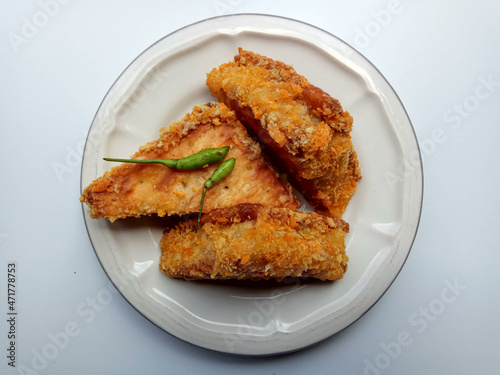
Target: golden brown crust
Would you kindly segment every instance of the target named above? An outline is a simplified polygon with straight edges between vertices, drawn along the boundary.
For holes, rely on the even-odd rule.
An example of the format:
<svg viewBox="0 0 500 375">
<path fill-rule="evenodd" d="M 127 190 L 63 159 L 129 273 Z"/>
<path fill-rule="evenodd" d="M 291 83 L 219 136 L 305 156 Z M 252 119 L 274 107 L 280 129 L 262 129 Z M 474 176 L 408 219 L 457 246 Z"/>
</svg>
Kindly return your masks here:
<svg viewBox="0 0 500 375">
<path fill-rule="evenodd" d="M 197 233 L 195 233 L 196 219 L 182 223 L 171 229 L 165 231 L 161 241 L 162 254 L 160 268 L 167 276 L 188 279 L 250 279 L 254 280 L 274 278 L 280 280 L 287 276 L 302 277 L 312 277 L 324 280 L 333 280 L 342 278 L 347 268 L 347 258 L 344 241 L 348 226 L 343 220 L 323 217 L 315 213 L 300 212 L 284 208 L 276 208 L 247 204 L 214 211 L 205 216 Z"/>
<path fill-rule="evenodd" d="M 233 61 L 212 70 L 207 76 L 207 84 L 213 95 L 233 109 L 242 123 L 266 145 L 270 154 L 280 160 L 281 167 L 287 171 L 308 200 L 318 208 L 332 216 L 341 217 L 352 195 L 356 189 L 356 182 L 361 176 L 356 154 L 353 150 L 350 133 L 352 126 L 352 118 L 349 113 L 343 110 L 338 100 L 333 98 L 317 87 L 311 84 L 290 66 L 278 61 L 241 49 Z"/>
<path fill-rule="evenodd" d="M 273 167 L 268 164 L 262 156 L 259 145 L 250 138 L 245 129 L 230 110 L 223 104 L 211 103 L 198 106 L 181 120 L 161 130 L 160 138 L 143 146 L 131 157 L 141 159 L 160 159 L 179 158 L 190 155 L 203 149 L 219 147 L 227 145 L 231 147 L 226 158 L 236 157 L 236 163 L 233 172 L 222 181 L 207 191 L 203 211 L 207 212 L 222 207 L 228 207 L 242 203 L 260 203 L 270 206 L 296 208 L 300 205 L 291 192 L 291 186 L 282 182 Z M 160 216 L 195 212 L 199 210 L 202 188 L 205 180 L 214 172 L 217 162 L 199 170 L 173 170 L 159 164 L 135 164 L 125 163 L 115 167 L 91 183 L 84 191 L 80 199 L 91 208 L 90 215 L 95 218 L 103 217 L 113 221 L 119 218 L 156 214 Z"/>
<path fill-rule="evenodd" d="M 255 221 L 263 209 L 263 204 L 258 204 L 244 203 L 234 206 L 215 210 L 203 215 L 200 221 L 200 225 L 207 223 L 225 225 L 230 225 L 236 223 L 240 223 L 253 220 Z M 301 227 L 310 227 L 315 225 L 321 220 L 329 226 L 342 228 L 346 233 L 349 232 L 349 224 L 343 220 L 338 218 L 331 218 L 322 216 L 315 214 L 305 214 L 302 212 L 296 212 L 289 210 L 276 210 L 270 209 L 266 211 L 270 217 L 297 229 Z M 294 217 L 294 225 L 289 224 L 292 217 Z M 194 225 L 194 222 L 185 225 Z"/>
</svg>

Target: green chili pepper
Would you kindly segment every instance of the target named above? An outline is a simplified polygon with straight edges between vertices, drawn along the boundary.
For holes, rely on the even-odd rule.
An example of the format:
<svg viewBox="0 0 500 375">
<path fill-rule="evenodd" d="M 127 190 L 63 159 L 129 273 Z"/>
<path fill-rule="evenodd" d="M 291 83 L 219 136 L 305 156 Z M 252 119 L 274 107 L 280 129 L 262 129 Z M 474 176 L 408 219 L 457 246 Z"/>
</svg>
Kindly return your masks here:
<svg viewBox="0 0 500 375">
<path fill-rule="evenodd" d="M 235 158 L 230 158 L 220 164 L 211 176 L 205 181 L 202 194 L 198 219 L 196 228 L 195 232 L 196 234 L 199 227 L 206 190 L 210 188 L 216 184 L 224 178 L 230 174 L 234 167 L 235 163 Z"/>
<path fill-rule="evenodd" d="M 162 164 L 172 169 L 181 170 L 188 170 L 202 168 L 204 165 L 213 163 L 222 160 L 227 154 L 229 150 L 230 146 L 225 146 L 218 148 L 207 148 L 189 156 L 178 159 L 127 159 L 105 158 L 103 159 L 107 161 L 134 163 L 157 163 Z"/>
</svg>

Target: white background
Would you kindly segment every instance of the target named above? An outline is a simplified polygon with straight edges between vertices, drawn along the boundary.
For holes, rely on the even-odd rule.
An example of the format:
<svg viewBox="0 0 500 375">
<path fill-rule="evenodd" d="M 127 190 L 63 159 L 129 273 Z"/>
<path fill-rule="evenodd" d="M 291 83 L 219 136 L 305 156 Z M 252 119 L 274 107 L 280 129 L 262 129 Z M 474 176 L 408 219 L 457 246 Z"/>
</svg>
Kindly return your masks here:
<svg viewBox="0 0 500 375">
<path fill-rule="evenodd" d="M 2 0 L 0 16 L 0 166 L 0 372 L 4 374 L 166 374 L 307 374 L 492 374 L 500 372 L 500 257 L 497 237 L 500 231 L 500 146 L 500 49 L 499 34 L 500 4 L 497 0 L 467 1 L 278 1 L 220 0 L 196 1 L 37 1 L 9 2 Z M 248 12 L 274 14 L 301 20 L 329 31 L 357 48 L 383 73 L 399 95 L 413 123 L 423 155 L 425 183 L 423 211 L 418 235 L 404 268 L 388 292 L 364 317 L 337 335 L 316 346 L 293 354 L 262 358 L 243 358 L 204 350 L 178 340 L 151 324 L 118 294 L 103 292 L 112 288 L 95 255 L 87 235 L 79 202 L 81 154 L 87 132 L 100 102 L 117 77 L 137 55 L 160 38 L 185 25 L 216 15 Z M 15 261 L 17 267 L 16 370 L 8 366 L 7 264 Z M 66 328 L 74 334 L 48 361 L 41 359 L 40 354 Z M 99 304 L 104 295 L 112 297 Z"/>
</svg>

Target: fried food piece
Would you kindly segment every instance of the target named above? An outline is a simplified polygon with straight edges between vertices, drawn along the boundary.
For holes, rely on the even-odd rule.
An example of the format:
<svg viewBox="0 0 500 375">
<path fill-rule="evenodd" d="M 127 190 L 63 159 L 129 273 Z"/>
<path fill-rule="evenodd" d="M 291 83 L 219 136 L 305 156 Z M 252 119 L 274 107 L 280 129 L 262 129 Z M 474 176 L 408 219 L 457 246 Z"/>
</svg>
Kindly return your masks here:
<svg viewBox="0 0 500 375">
<path fill-rule="evenodd" d="M 348 224 L 341 219 L 324 217 L 314 213 L 301 212 L 283 208 L 265 207 L 259 204 L 241 204 L 233 207 L 215 210 L 203 216 L 199 231 L 195 234 L 196 220 L 187 221 L 165 231 L 161 241 L 161 259 L 160 268 L 167 276 L 188 279 L 250 279 L 254 280 L 274 278 L 280 280 L 288 276 L 317 278 L 323 280 L 333 280 L 342 278 L 347 268 L 348 257 L 345 252 L 345 235 L 349 229 Z"/>
<path fill-rule="evenodd" d="M 236 164 L 231 174 L 218 184 L 207 191 L 203 208 L 204 213 L 218 208 L 229 207 L 242 203 L 261 203 L 267 206 L 297 208 L 300 204 L 292 193 L 290 185 L 285 181 L 281 181 L 276 171 L 263 158 L 259 145 L 251 139 L 245 129 L 230 110 L 223 103 L 210 103 L 195 107 L 193 111 L 180 120 L 161 130 L 160 138 L 143 146 L 133 155 L 131 159 L 178 159 L 208 148 L 231 146 L 226 158 L 236 158 Z M 94 218 L 104 217 L 112 221 L 121 218 L 155 214 L 160 216 L 198 212 L 200 205 L 201 193 L 205 180 L 211 176 L 219 163 L 214 163 L 200 169 L 192 170 L 173 170 L 158 164 L 135 164 L 125 163 L 115 167 L 91 183 L 84 191 L 79 200 L 91 207 L 90 215 Z"/>
<path fill-rule="evenodd" d="M 207 84 L 213 96 L 234 110 L 239 120 L 268 147 L 269 154 L 279 160 L 280 167 L 289 173 L 291 182 L 296 184 L 306 198 L 320 211 L 334 217 L 340 217 L 356 189 L 356 181 L 362 179 L 356 153 L 353 148 L 350 133 L 353 121 L 351 115 L 343 109 L 338 100 L 333 98 L 300 75 L 290 66 L 278 61 L 239 48 L 239 54 L 235 56 L 234 61 L 224 64 L 207 74 Z"/>
</svg>

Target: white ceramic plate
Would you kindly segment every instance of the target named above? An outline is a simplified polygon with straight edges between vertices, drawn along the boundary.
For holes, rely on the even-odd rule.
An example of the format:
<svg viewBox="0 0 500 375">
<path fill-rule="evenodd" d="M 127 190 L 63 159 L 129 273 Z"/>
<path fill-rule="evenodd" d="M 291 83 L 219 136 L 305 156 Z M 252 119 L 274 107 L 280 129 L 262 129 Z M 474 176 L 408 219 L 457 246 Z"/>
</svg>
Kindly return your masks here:
<svg viewBox="0 0 500 375">
<path fill-rule="evenodd" d="M 141 54 L 116 81 L 101 104 L 89 132 L 82 166 L 82 189 L 113 166 L 101 160 L 106 156 L 125 157 L 131 155 L 143 144 L 158 137 L 160 128 L 190 112 L 194 105 L 213 100 L 205 84 L 206 73 L 217 66 L 232 59 L 239 46 L 293 65 L 298 72 L 339 100 L 354 117 L 353 142 L 358 154 L 363 177 L 344 217 L 352 229 L 346 238 L 349 267 L 343 280 L 328 282 L 292 280 L 281 282 L 188 282 L 167 277 L 159 271 L 159 244 L 165 224 L 165 219 L 153 218 L 119 220 L 112 224 L 105 220 L 90 219 L 84 207 L 85 222 L 96 253 L 106 273 L 125 298 L 145 317 L 169 333 L 192 344 L 222 352 L 251 355 L 269 355 L 297 350 L 318 342 L 340 331 L 361 317 L 383 294 L 394 280 L 405 262 L 417 230 L 421 210 L 423 177 L 419 149 L 410 121 L 396 94 L 377 69 L 362 56 L 336 37 L 315 27 L 297 21 L 266 15 L 232 15 L 205 20 L 176 31 L 156 43 Z"/>
</svg>

